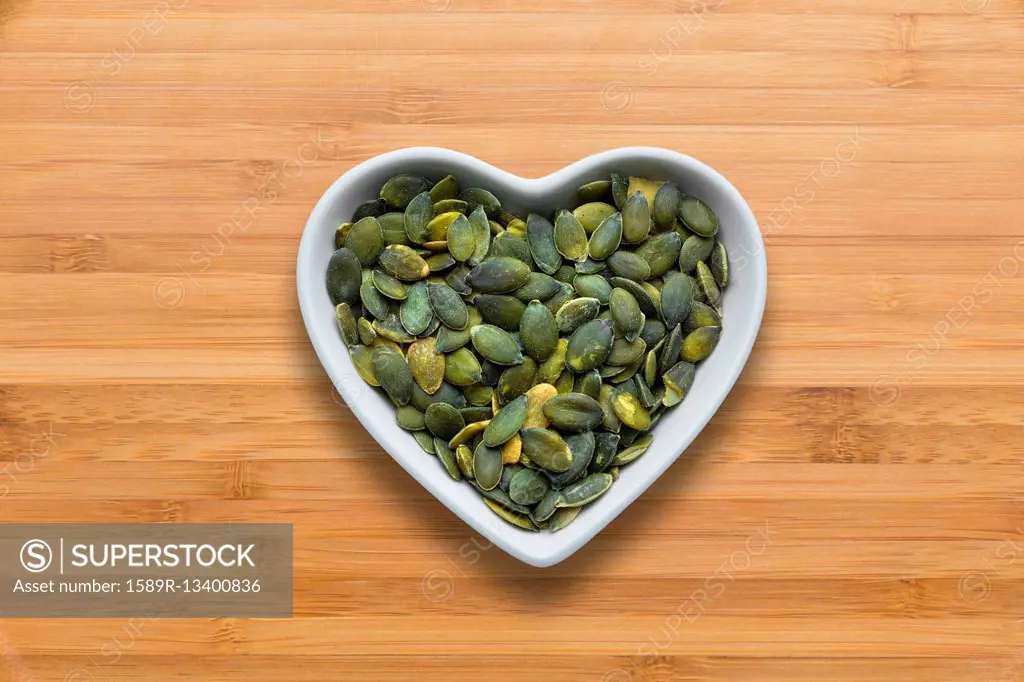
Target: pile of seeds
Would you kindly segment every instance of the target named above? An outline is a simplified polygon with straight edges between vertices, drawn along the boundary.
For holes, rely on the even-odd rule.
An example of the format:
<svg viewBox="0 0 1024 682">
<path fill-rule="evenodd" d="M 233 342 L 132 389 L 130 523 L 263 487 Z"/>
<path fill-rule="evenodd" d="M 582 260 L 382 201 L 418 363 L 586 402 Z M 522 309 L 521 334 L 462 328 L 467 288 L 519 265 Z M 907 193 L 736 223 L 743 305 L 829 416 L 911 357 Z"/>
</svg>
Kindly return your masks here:
<svg viewBox="0 0 1024 682">
<path fill-rule="evenodd" d="M 559 530 L 574 520 L 581 508 L 607 492 L 622 467 L 642 456 L 653 441 L 649 432 L 664 412 L 684 399 L 692 384 L 697 364 L 713 352 L 721 332 L 720 298 L 729 276 L 726 249 L 716 238 L 719 222 L 709 206 L 670 183 L 614 174 L 578 188 L 579 205 L 549 218 L 532 213 L 524 218 L 507 211 L 490 191 L 476 187 L 462 189 L 453 175 L 435 182 L 415 175 L 397 175 L 383 184 L 379 198 L 362 204 L 338 230 L 325 278 L 342 336 L 361 379 L 383 389 L 397 408 L 397 422 L 457 480 L 466 479 L 498 516 L 523 530 Z"/>
</svg>

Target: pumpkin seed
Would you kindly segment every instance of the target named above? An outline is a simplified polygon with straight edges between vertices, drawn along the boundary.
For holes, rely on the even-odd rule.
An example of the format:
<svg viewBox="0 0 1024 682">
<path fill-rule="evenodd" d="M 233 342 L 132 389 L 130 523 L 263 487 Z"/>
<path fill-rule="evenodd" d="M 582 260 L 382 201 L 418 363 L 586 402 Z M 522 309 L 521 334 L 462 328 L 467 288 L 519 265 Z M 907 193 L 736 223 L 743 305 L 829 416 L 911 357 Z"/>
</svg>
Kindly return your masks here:
<svg viewBox="0 0 1024 682">
<path fill-rule="evenodd" d="M 408 295 L 408 286 L 397 279 L 380 270 L 374 270 L 371 276 L 373 285 L 379 293 L 393 300 L 405 300 Z"/>
<path fill-rule="evenodd" d="M 560 283 L 558 291 L 550 298 L 543 303 L 554 315 L 559 311 L 564 304 L 573 299 L 575 293 L 573 288 L 570 284 L 564 283 Z"/>
<path fill-rule="evenodd" d="M 530 512 L 530 517 L 535 523 L 540 524 L 544 523 L 549 520 L 558 509 L 556 506 L 562 499 L 561 491 L 551 488 L 539 502 L 534 506 Z"/>
<path fill-rule="evenodd" d="M 461 473 L 464 478 L 472 480 L 474 478 L 473 467 L 473 452 L 468 445 L 462 444 L 455 449 L 456 462 Z"/>
<path fill-rule="evenodd" d="M 633 295 L 647 319 L 656 319 L 660 318 L 660 310 L 658 304 L 653 298 L 650 292 L 639 283 L 623 277 L 613 277 L 609 279 L 611 286 L 622 288 Z"/>
<path fill-rule="evenodd" d="M 367 345 L 373 345 L 377 337 L 376 333 L 370 321 L 364 317 L 360 317 L 357 323 L 357 331 L 360 343 Z"/>
<path fill-rule="evenodd" d="M 627 196 L 631 197 L 638 191 L 643 193 L 649 204 L 653 204 L 655 198 L 658 191 L 665 183 L 661 181 L 650 180 L 642 177 L 629 177 L 629 182 L 627 190 Z"/>
<path fill-rule="evenodd" d="M 480 294 L 475 297 L 473 303 L 479 311 L 483 321 L 509 331 L 514 331 L 520 329 L 521 319 L 526 309 L 525 304 L 517 298 L 512 296 L 495 294 Z"/>
<path fill-rule="evenodd" d="M 462 474 L 457 459 L 456 454 L 452 451 L 444 440 L 435 437 L 433 441 L 433 445 L 436 455 L 451 478 L 456 481 L 462 480 Z"/>
<path fill-rule="evenodd" d="M 487 446 L 482 442 L 475 448 L 473 465 L 474 477 L 479 485 L 486 490 L 492 490 L 498 486 L 501 479 L 503 463 L 502 454 L 499 449 Z"/>
<path fill-rule="evenodd" d="M 381 228 L 384 244 L 403 244 L 407 245 L 411 243 L 406 230 L 404 213 L 398 212 L 390 212 L 376 218 Z"/>
<path fill-rule="evenodd" d="M 613 400 L 613 408 L 617 417 L 627 426 L 638 431 L 645 431 L 650 428 L 651 424 L 650 414 L 637 397 L 623 390 L 619 390 Z"/>
<path fill-rule="evenodd" d="M 697 280 L 700 288 L 703 293 L 706 300 L 712 307 L 718 307 L 721 297 L 721 292 L 711 271 L 702 260 L 697 262 Z"/>
<path fill-rule="evenodd" d="M 588 257 L 585 260 L 575 263 L 574 267 L 576 274 L 585 275 L 604 274 L 607 266 L 603 261 L 594 260 Z"/>
<path fill-rule="evenodd" d="M 554 277 L 545 273 L 537 272 L 531 272 L 525 283 L 514 292 L 514 296 L 524 303 L 528 303 L 533 300 L 546 301 L 556 294 L 560 289 L 560 282 Z"/>
<path fill-rule="evenodd" d="M 642 328 L 639 338 L 643 339 L 649 348 L 653 348 L 665 337 L 667 332 L 665 324 L 660 320 L 647 317 Z"/>
<path fill-rule="evenodd" d="M 596 275 L 577 275 L 571 283 L 579 296 L 598 300 L 601 305 L 608 305 L 613 286 L 602 276 Z"/>
<path fill-rule="evenodd" d="M 527 239 L 532 257 L 537 266 L 545 273 L 550 275 L 555 273 L 562 264 L 561 255 L 556 247 L 554 236 L 554 228 L 551 222 L 539 215 L 531 213 L 527 219 Z"/>
<path fill-rule="evenodd" d="M 391 178 L 381 187 L 380 197 L 386 201 L 388 206 L 404 211 L 408 205 L 415 196 L 423 192 L 428 192 L 432 186 L 429 180 L 420 176 L 402 174 Z"/>
<path fill-rule="evenodd" d="M 364 267 L 372 265 L 377 259 L 384 246 L 383 232 L 376 218 L 368 216 L 355 223 L 349 232 L 345 243 L 347 248 L 355 253 Z"/>
<path fill-rule="evenodd" d="M 478 384 L 476 385 L 468 386 L 463 389 L 463 393 L 470 405 L 477 406 L 490 406 L 492 401 L 493 393 L 493 388 L 486 385 Z"/>
<path fill-rule="evenodd" d="M 674 226 L 683 196 L 677 185 L 671 182 L 666 182 L 656 193 L 652 207 L 652 212 L 655 223 L 663 230 L 668 230 Z"/>
<path fill-rule="evenodd" d="M 445 284 L 433 283 L 427 285 L 429 305 L 433 312 L 445 326 L 458 331 L 467 328 L 469 321 L 469 314 L 466 304 L 456 292 Z"/>
<path fill-rule="evenodd" d="M 602 202 L 589 202 L 578 207 L 572 211 L 573 215 L 584 228 L 586 234 L 592 235 L 602 223 L 617 212 L 615 206 Z"/>
<path fill-rule="evenodd" d="M 371 357 L 373 374 L 395 404 L 400 406 L 410 403 L 413 384 L 412 374 L 404 357 L 398 352 L 386 346 L 378 346 L 373 349 Z"/>
<path fill-rule="evenodd" d="M 380 387 L 380 384 L 375 375 L 373 370 L 371 349 L 363 344 L 350 349 L 350 355 L 354 366 L 360 377 L 368 384 L 375 387 Z"/>
<path fill-rule="evenodd" d="M 586 258 L 588 243 L 587 233 L 577 218 L 567 210 L 562 210 L 557 213 L 554 228 L 554 244 L 559 254 L 565 258 L 574 261 L 580 261 Z"/>
<path fill-rule="evenodd" d="M 356 321 L 350 307 L 347 303 L 341 303 L 336 306 L 336 319 L 344 343 L 350 347 L 360 344 L 359 334 Z"/>
<path fill-rule="evenodd" d="M 596 400 L 599 398 L 602 379 L 599 371 L 595 369 L 584 374 L 578 375 L 575 379 L 574 392 L 586 395 Z"/>
<path fill-rule="evenodd" d="M 574 375 L 569 371 L 567 370 L 562 372 L 555 382 L 555 387 L 560 395 L 567 394 L 573 392 L 574 386 Z"/>
<path fill-rule="evenodd" d="M 523 424 L 523 428 L 547 428 L 548 421 L 543 411 L 543 407 L 547 401 L 558 395 L 557 389 L 551 383 L 540 383 L 528 390 L 525 394 L 527 398 L 527 414 Z"/>
<path fill-rule="evenodd" d="M 638 361 L 645 354 L 647 346 L 643 340 L 638 338 L 633 341 L 623 338 L 617 338 L 613 342 L 611 351 L 606 361 L 609 365 L 621 367 L 629 367 Z"/>
<path fill-rule="evenodd" d="M 577 432 L 586 431 L 596 428 L 602 421 L 603 413 L 600 405 L 597 400 L 587 395 L 579 393 L 569 393 L 555 396 L 547 400 L 543 407 L 544 415 L 550 424 L 561 431 Z"/>
<path fill-rule="evenodd" d="M 728 284 L 729 276 L 729 264 L 727 251 L 721 241 L 716 241 L 712 251 L 709 264 L 712 274 L 719 287 L 724 287 Z"/>
<path fill-rule="evenodd" d="M 410 404 L 425 412 L 433 403 L 445 403 L 457 408 L 462 408 L 466 406 L 466 398 L 459 390 L 450 384 L 442 382 L 440 388 L 431 395 L 422 390 L 419 385 L 414 383 L 412 397 Z"/>
<path fill-rule="evenodd" d="M 695 363 L 707 358 L 716 347 L 721 333 L 721 327 L 702 327 L 688 334 L 682 344 L 680 357 L 685 361 Z"/>
<path fill-rule="evenodd" d="M 456 261 L 465 261 L 472 257 L 476 249 L 476 241 L 474 229 L 464 214 L 458 214 L 448 228 L 446 237 L 447 248 L 452 256 Z"/>
<path fill-rule="evenodd" d="M 484 431 L 489 423 L 488 420 L 468 423 L 461 431 L 455 435 L 449 443 L 449 448 L 457 448 L 464 444 L 468 445 L 473 439 Z"/>
<path fill-rule="evenodd" d="M 430 195 L 425 192 L 414 197 L 409 203 L 404 212 L 404 224 L 407 237 L 411 243 L 422 244 L 428 240 L 428 232 L 427 227 L 434 218 L 433 204 Z"/>
<path fill-rule="evenodd" d="M 533 264 L 533 258 L 528 244 L 524 236 L 520 236 L 509 231 L 503 231 L 494 236 L 487 260 L 500 257 L 513 258 L 527 265 L 527 271 Z"/>
<path fill-rule="evenodd" d="M 436 345 L 437 341 L 435 337 L 428 337 L 416 341 L 411 344 L 407 353 L 407 359 L 413 378 L 418 386 L 427 394 L 434 394 L 441 386 L 445 373 L 445 355 L 437 352 Z"/>
<path fill-rule="evenodd" d="M 580 507 L 594 501 L 609 489 L 613 481 L 612 475 L 604 473 L 596 473 L 587 476 L 581 480 L 562 489 L 562 499 L 556 503 L 556 507 Z"/>
<path fill-rule="evenodd" d="M 607 260 L 609 267 L 616 276 L 638 282 L 642 282 L 650 277 L 651 273 L 650 267 L 646 261 L 634 253 L 623 251 L 617 251 L 609 256 Z"/>
<path fill-rule="evenodd" d="M 510 439 L 501 445 L 501 450 L 505 465 L 518 463 L 520 459 L 522 451 L 522 441 L 520 435 L 517 433 Z"/>
<path fill-rule="evenodd" d="M 682 239 L 677 232 L 671 231 L 651 237 L 638 247 L 635 253 L 646 261 L 650 269 L 652 278 L 662 277 L 674 267 L 676 266 L 682 243 Z"/>
<path fill-rule="evenodd" d="M 433 203 L 433 210 L 435 215 L 452 212 L 456 212 L 464 214 L 468 214 L 468 204 L 462 200 L 456 199 L 447 199 Z"/>
<path fill-rule="evenodd" d="M 587 473 L 588 467 L 593 457 L 595 450 L 595 435 L 590 431 L 578 432 L 565 437 L 565 441 L 572 454 L 573 462 L 569 469 L 561 473 L 547 473 L 553 488 L 563 488 L 574 483 Z"/>
<path fill-rule="evenodd" d="M 420 281 L 412 286 L 406 299 L 400 306 L 400 317 L 402 326 L 410 335 L 415 336 L 427 330 L 433 316 L 429 299 L 428 286 L 426 282 Z"/>
<path fill-rule="evenodd" d="M 429 274 L 430 270 L 425 260 L 409 246 L 394 244 L 385 247 L 380 253 L 379 262 L 387 273 L 402 281 L 413 282 L 424 278 Z"/>
<path fill-rule="evenodd" d="M 447 270 L 456 264 L 456 262 L 449 252 L 435 254 L 429 257 L 425 260 L 430 273 L 438 273 Z"/>
<path fill-rule="evenodd" d="M 472 253 L 467 261 L 471 266 L 475 266 L 484 261 L 490 249 L 491 243 L 491 230 L 484 209 L 479 206 L 469 215 L 469 221 L 473 238 L 474 245 Z"/>
<path fill-rule="evenodd" d="M 671 407 L 683 400 L 689 391 L 695 378 L 696 366 L 690 362 L 680 361 L 663 375 L 662 380 L 665 386 L 665 394 L 662 401 L 666 407 Z"/>
<path fill-rule="evenodd" d="M 429 191 L 430 197 L 433 202 L 438 202 L 455 199 L 459 193 L 459 184 L 456 178 L 451 175 L 447 175 L 435 184 Z"/>
<path fill-rule="evenodd" d="M 496 326 L 487 324 L 482 324 L 473 328 L 471 332 L 471 340 L 474 348 L 479 355 L 495 364 L 505 366 L 520 364 L 524 359 L 516 340 L 506 331 Z"/>
<path fill-rule="evenodd" d="M 519 259 L 508 257 L 491 257 L 472 269 L 467 280 L 471 286 L 482 293 L 489 293 L 498 294 L 511 292 L 524 284 L 529 277 L 530 269 L 528 265 Z"/>
<path fill-rule="evenodd" d="M 377 334 L 385 339 L 398 344 L 410 343 L 415 340 L 415 337 L 409 333 L 400 320 L 400 315 L 393 311 L 391 311 L 382 318 L 374 321 L 373 326 L 374 330 Z"/>
<path fill-rule="evenodd" d="M 555 318 L 559 332 L 563 334 L 572 334 L 584 324 L 595 319 L 600 312 L 601 304 L 597 298 L 576 298 L 567 302 L 557 311 Z"/>
<path fill-rule="evenodd" d="M 646 354 L 643 369 L 644 380 L 651 386 L 655 385 L 658 377 L 657 371 L 658 369 L 658 353 L 657 349 L 652 349 Z"/>
<path fill-rule="evenodd" d="M 563 529 L 575 520 L 578 515 L 582 511 L 582 507 L 567 507 L 565 508 L 557 509 L 550 519 L 547 528 L 551 532 L 556 532 Z"/>
<path fill-rule="evenodd" d="M 549 491 L 550 485 L 544 476 L 535 470 L 523 468 L 514 475 L 511 479 L 508 492 L 511 499 L 518 504 L 526 506 L 531 506 L 539 502 Z"/>
<path fill-rule="evenodd" d="M 651 222 L 650 204 L 642 192 L 637 192 L 628 198 L 622 210 L 622 240 L 627 243 L 634 244 L 644 241 L 650 232 Z"/>
<path fill-rule="evenodd" d="M 335 250 L 344 247 L 348 232 L 351 230 L 352 224 L 351 222 L 341 223 L 335 233 L 334 246 Z"/>
<path fill-rule="evenodd" d="M 353 214 L 351 221 L 353 224 L 366 217 L 377 217 L 383 215 L 387 210 L 387 202 L 383 199 L 375 199 L 363 203 L 358 206 Z"/>
<path fill-rule="evenodd" d="M 432 455 L 436 455 L 436 451 L 434 448 L 434 439 L 427 431 L 417 431 L 412 433 L 413 437 L 424 452 Z"/>
<path fill-rule="evenodd" d="M 615 206 L 621 210 L 628 198 L 628 184 L 627 179 L 622 175 L 614 172 L 610 174 L 612 186 L 612 195 Z"/>
<path fill-rule="evenodd" d="M 578 188 L 577 195 L 580 201 L 584 203 L 597 201 L 611 195 L 611 180 L 597 180 L 585 184 Z"/>
<path fill-rule="evenodd" d="M 465 219 L 464 215 L 454 211 L 437 215 L 429 221 L 425 229 L 425 233 L 426 241 L 424 245 L 434 242 L 446 242 L 448 237 L 448 232 L 450 227 L 460 216 Z M 434 250 L 442 250 L 447 248 L 446 243 L 445 246 L 432 249 Z"/>
<path fill-rule="evenodd" d="M 588 256 L 595 261 L 602 261 L 614 254 L 619 247 L 622 239 L 622 214 L 614 213 L 602 222 L 598 228 L 593 231 L 588 246 Z"/>
<path fill-rule="evenodd" d="M 666 325 L 673 327 L 682 323 L 688 315 L 693 302 L 693 290 L 690 278 L 680 274 L 668 279 L 662 288 L 661 297 L 661 306 L 663 318 Z"/>
<path fill-rule="evenodd" d="M 682 244 L 679 255 L 678 264 L 679 268 L 682 273 L 692 273 L 696 268 L 699 261 L 706 260 L 711 254 L 715 241 L 712 237 L 703 237 L 695 234 L 687 237 Z"/>
<path fill-rule="evenodd" d="M 721 316 L 711 307 L 695 300 L 691 307 L 690 312 L 683 324 L 683 331 L 687 333 L 691 332 L 701 327 L 722 327 L 722 321 Z"/>
<path fill-rule="evenodd" d="M 374 285 L 371 277 L 364 277 L 359 290 L 359 297 L 366 312 L 374 318 L 381 319 L 387 316 L 390 311 L 390 304 L 388 299 L 384 297 Z"/>
<path fill-rule="evenodd" d="M 447 442 L 451 441 L 466 425 L 465 420 L 459 410 L 452 406 L 444 403 L 436 403 L 429 406 L 424 414 L 426 427 L 435 437 L 443 439 Z"/>
<path fill-rule="evenodd" d="M 475 210 L 478 206 L 483 208 L 486 214 L 490 218 L 494 218 L 498 213 L 501 208 L 500 202 L 492 193 L 485 189 L 476 187 L 466 188 L 458 197 L 467 203 L 470 211 Z"/>
<path fill-rule="evenodd" d="M 334 252 L 329 260 L 326 272 L 326 283 L 328 294 L 333 305 L 344 303 L 354 307 L 359 301 L 359 290 L 362 283 L 362 267 L 358 256 L 348 248 L 342 247 Z"/>
<path fill-rule="evenodd" d="M 606 432 L 595 435 L 595 449 L 594 454 L 588 469 L 588 473 L 600 473 L 607 470 L 618 451 L 620 436 L 615 433 Z"/>
<path fill-rule="evenodd" d="M 615 327 L 618 333 L 623 335 L 628 342 L 637 340 L 645 322 L 645 318 L 635 297 L 623 288 L 614 288 L 611 293 L 609 299 L 609 307 Z"/>
<path fill-rule="evenodd" d="M 712 237 L 718 232 L 719 226 L 717 217 L 709 206 L 696 197 L 686 196 L 681 200 L 678 214 L 679 218 L 686 227 L 694 233 L 706 237 Z"/>
<path fill-rule="evenodd" d="M 456 386 L 469 386 L 480 382 L 482 375 L 481 366 L 476 356 L 470 349 L 464 347 L 446 355 L 445 380 Z"/>
<path fill-rule="evenodd" d="M 556 433 L 547 429 L 539 428 L 528 428 L 522 430 L 521 435 L 524 455 L 535 465 L 548 471 L 559 473 L 568 470 L 572 464 L 572 454 L 564 440 Z"/>
<path fill-rule="evenodd" d="M 410 405 L 400 406 L 396 411 L 396 421 L 401 428 L 411 431 L 417 431 L 425 429 L 424 413 Z"/>
<path fill-rule="evenodd" d="M 567 367 L 575 373 L 584 373 L 596 368 L 603 364 L 610 353 L 613 339 L 613 326 L 611 322 L 606 320 L 593 320 L 582 325 L 572 333 L 567 345 L 565 362 Z"/>
<path fill-rule="evenodd" d="M 547 307 L 538 301 L 534 299 L 521 315 L 520 328 L 520 338 L 525 352 L 538 363 L 546 360 L 555 352 L 559 338 L 559 330 L 554 316 Z"/>
<path fill-rule="evenodd" d="M 483 435 L 483 441 L 487 446 L 497 447 L 503 444 L 516 435 L 524 423 L 527 413 L 527 397 L 523 395 L 505 405 L 491 420 Z"/>
<path fill-rule="evenodd" d="M 684 337 L 680 326 L 677 325 L 671 329 L 662 344 L 658 360 L 658 373 L 663 374 L 678 362 L 683 339 Z"/>
<path fill-rule="evenodd" d="M 494 513 L 507 522 L 524 530 L 534 532 L 538 532 L 539 528 L 533 523 L 529 516 L 517 513 L 506 508 L 490 499 L 485 498 L 484 502 Z"/>
</svg>

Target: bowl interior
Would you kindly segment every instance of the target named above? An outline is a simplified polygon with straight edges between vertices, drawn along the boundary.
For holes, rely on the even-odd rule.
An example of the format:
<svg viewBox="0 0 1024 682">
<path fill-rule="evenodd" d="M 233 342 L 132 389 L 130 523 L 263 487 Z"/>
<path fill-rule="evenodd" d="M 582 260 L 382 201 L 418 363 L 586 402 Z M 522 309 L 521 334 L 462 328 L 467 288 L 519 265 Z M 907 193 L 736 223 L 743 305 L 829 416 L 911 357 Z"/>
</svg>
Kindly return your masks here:
<svg viewBox="0 0 1024 682">
<path fill-rule="evenodd" d="M 413 148 L 380 155 L 350 170 L 325 193 L 311 215 L 303 235 L 297 267 L 298 290 L 304 321 L 318 356 L 342 397 L 367 429 L 394 458 L 441 501 L 488 539 L 522 560 L 539 567 L 557 563 L 585 544 L 637 497 L 685 450 L 719 407 L 745 364 L 760 325 L 766 293 L 766 268 L 761 237 L 754 216 L 737 190 L 715 171 L 688 156 L 657 148 L 624 148 L 589 157 L 541 179 L 522 179 L 464 154 L 438 148 Z M 607 177 L 612 171 L 675 181 L 683 191 L 707 202 L 719 217 L 721 238 L 731 258 L 730 281 L 722 300 L 723 332 L 715 353 L 700 365 L 691 392 L 681 404 L 665 413 L 655 428 L 653 445 L 642 458 L 622 469 L 620 478 L 604 496 L 585 508 L 573 524 L 556 533 L 530 533 L 507 524 L 494 516 L 471 485 L 450 480 L 438 461 L 421 450 L 411 435 L 396 426 L 393 404 L 358 378 L 340 337 L 324 284 L 324 273 L 333 248 L 334 232 L 339 224 L 348 220 L 358 205 L 377 196 L 380 186 L 395 173 L 417 173 L 436 180 L 450 173 L 458 178 L 462 187 L 480 186 L 491 190 L 509 211 L 525 216 L 530 211 L 553 218 L 554 209 L 573 205 L 576 188 L 586 182 Z"/>
</svg>

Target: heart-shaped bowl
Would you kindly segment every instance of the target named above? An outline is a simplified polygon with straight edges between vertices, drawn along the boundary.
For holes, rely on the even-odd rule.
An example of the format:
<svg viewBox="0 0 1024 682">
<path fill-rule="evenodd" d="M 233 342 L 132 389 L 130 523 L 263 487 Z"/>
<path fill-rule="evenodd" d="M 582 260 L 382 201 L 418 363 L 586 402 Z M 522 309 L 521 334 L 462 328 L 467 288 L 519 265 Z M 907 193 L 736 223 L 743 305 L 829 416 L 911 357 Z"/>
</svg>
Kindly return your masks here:
<svg viewBox="0 0 1024 682">
<path fill-rule="evenodd" d="M 737 189 L 718 172 L 689 156 L 661 148 L 639 147 L 620 148 L 591 156 L 537 180 L 518 177 L 471 156 L 442 148 L 417 147 L 392 151 L 367 160 L 345 173 L 325 192 L 310 215 L 301 240 L 297 265 L 298 297 L 306 329 L 317 354 L 338 392 L 367 430 L 398 463 L 438 499 L 473 528 L 516 558 L 537 567 L 551 566 L 567 558 L 596 535 L 641 494 L 681 455 L 716 412 L 744 367 L 760 327 L 766 297 L 767 271 L 762 239 L 754 215 Z M 611 172 L 675 181 L 682 191 L 700 198 L 719 216 L 721 238 L 731 258 L 730 281 L 722 300 L 723 332 L 715 352 L 699 365 L 694 384 L 683 402 L 665 413 L 655 427 L 652 447 L 640 458 L 622 469 L 620 477 L 601 498 L 584 508 L 576 520 L 561 531 L 532 533 L 505 523 L 490 511 L 477 491 L 467 483 L 452 481 L 438 460 L 423 452 L 410 434 L 396 424 L 394 407 L 384 394 L 369 387 L 358 376 L 338 330 L 333 307 L 325 286 L 325 274 L 337 226 L 350 219 L 357 205 L 375 197 L 388 178 L 405 172 L 438 179 L 452 173 L 463 187 L 479 186 L 491 190 L 509 211 L 524 216 L 529 212 L 552 215 L 556 208 L 574 206 L 576 188 L 587 182 L 608 177 Z"/>
</svg>

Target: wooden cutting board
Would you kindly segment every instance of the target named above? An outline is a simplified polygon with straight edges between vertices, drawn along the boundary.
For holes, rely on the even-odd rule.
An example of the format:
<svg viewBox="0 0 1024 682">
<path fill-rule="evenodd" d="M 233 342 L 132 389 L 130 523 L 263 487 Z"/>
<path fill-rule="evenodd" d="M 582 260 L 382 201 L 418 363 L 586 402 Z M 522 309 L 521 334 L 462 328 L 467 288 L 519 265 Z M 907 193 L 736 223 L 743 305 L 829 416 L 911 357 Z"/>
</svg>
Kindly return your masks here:
<svg viewBox="0 0 1024 682">
<path fill-rule="evenodd" d="M 661 0 L 649 2 L 562 0 L 0 0 L 0 387 L 1 521 L 290 522 L 295 528 L 295 618 L 276 620 L 7 620 L 0 622 L 0 680 L 480 680 L 790 682 L 1015 680 L 1024 674 L 1024 525 L 1022 459 L 1024 259 L 1024 4 L 1017 0 Z M 555 569 L 530 569 L 484 543 L 391 461 L 339 402 L 305 338 L 294 291 L 294 260 L 304 220 L 320 194 L 340 173 L 376 153 L 411 145 L 441 145 L 468 152 L 520 175 L 542 175 L 593 152 L 624 145 L 657 145 L 690 153 L 724 172 L 748 198 L 766 235 L 770 290 L 762 334 L 738 386 L 688 454 L 589 546 Z"/>
</svg>

